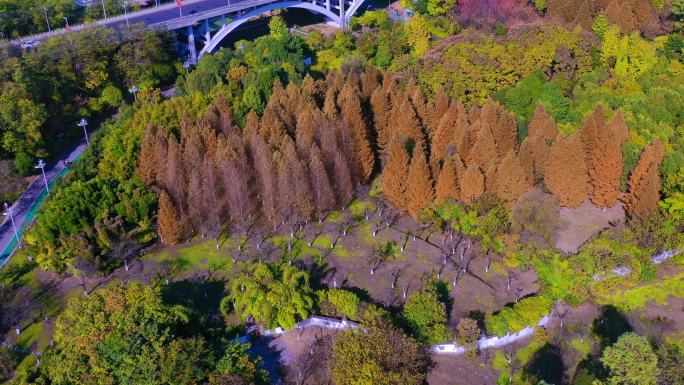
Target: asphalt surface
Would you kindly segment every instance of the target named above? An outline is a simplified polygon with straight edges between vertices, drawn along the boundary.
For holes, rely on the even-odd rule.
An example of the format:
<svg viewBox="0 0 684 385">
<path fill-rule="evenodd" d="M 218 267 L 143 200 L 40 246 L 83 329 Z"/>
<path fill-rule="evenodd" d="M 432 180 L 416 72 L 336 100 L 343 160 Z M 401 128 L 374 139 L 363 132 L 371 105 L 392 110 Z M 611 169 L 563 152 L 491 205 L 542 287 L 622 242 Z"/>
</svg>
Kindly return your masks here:
<svg viewBox="0 0 684 385">
<path fill-rule="evenodd" d="M 101 20 L 88 24 L 70 25 L 72 31 L 77 31 L 90 26 L 97 25 L 101 25 L 121 30 L 128 24 L 143 23 L 147 25 L 162 25 L 187 19 L 190 24 L 197 21 L 192 17 L 195 15 L 213 11 L 222 8 L 233 7 L 237 9 L 242 3 L 251 2 L 255 0 L 183 0 L 183 6 L 180 10 L 174 1 L 157 6 L 143 9 L 136 12 L 129 12 L 127 16 L 123 14 Z M 53 36 L 65 33 L 65 28 L 55 29 L 50 32 L 33 35 L 25 36 L 12 41 L 12 44 L 19 44 L 31 41 L 40 41 Z"/>
<path fill-rule="evenodd" d="M 25 225 L 26 216 L 30 211 L 32 206 L 38 201 L 45 189 L 45 184 L 42 176 L 38 175 L 22 194 L 16 202 L 11 206 L 14 213 L 14 221 L 17 229 L 21 232 Z M 3 266 L 6 261 L 10 258 L 16 244 L 11 248 L 7 249 L 14 237 L 14 232 L 11 221 L 8 216 L 3 216 L 4 221 L 0 227 L 0 266 Z M 46 178 L 50 184 L 56 180 L 60 173 L 65 167 L 64 161 L 71 162 L 86 149 L 85 141 L 83 141 L 67 154 L 59 160 L 45 167 Z"/>
<path fill-rule="evenodd" d="M 144 23 L 147 25 L 163 23 L 180 18 L 180 13 L 178 7 L 173 3 L 171 4 L 166 4 L 162 6 L 144 10 L 134 13 L 129 13 L 129 23 Z M 182 9 L 183 18 L 197 13 L 209 11 L 214 9 L 231 5 L 236 5 L 246 0 L 230 0 L 230 4 L 228 0 L 201 0 L 193 2 L 189 2 L 185 0 Z M 111 23 L 105 23 L 105 25 L 112 26 L 118 26 L 125 25 L 125 21 L 116 20 Z M 145 13 L 150 10 L 157 10 L 152 13 Z"/>
</svg>

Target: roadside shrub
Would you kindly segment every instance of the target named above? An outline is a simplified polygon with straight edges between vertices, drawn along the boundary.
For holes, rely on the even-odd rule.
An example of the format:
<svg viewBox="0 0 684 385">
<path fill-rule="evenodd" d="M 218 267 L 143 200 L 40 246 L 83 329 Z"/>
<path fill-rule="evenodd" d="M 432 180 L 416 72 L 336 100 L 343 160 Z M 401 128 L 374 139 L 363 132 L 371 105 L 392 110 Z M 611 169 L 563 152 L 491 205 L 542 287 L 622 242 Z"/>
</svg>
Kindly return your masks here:
<svg viewBox="0 0 684 385">
<path fill-rule="evenodd" d="M 522 299 L 510 307 L 505 307 L 497 313 L 486 318 L 486 328 L 488 332 L 501 336 L 511 333 L 515 333 L 529 326 L 535 326 L 542 317 L 549 315 L 554 305 L 554 301 L 548 296 L 542 294 Z"/>
</svg>

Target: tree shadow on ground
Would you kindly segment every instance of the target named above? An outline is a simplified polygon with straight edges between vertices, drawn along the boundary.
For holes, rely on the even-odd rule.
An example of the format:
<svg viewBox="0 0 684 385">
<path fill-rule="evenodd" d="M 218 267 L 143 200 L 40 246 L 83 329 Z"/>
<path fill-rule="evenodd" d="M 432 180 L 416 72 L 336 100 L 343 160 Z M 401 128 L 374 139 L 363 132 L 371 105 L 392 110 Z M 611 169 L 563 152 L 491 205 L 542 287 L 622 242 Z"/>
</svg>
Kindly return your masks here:
<svg viewBox="0 0 684 385">
<path fill-rule="evenodd" d="M 280 383 L 280 374 L 281 366 L 280 368 L 281 353 L 282 351 L 277 349 L 270 345 L 271 338 L 262 337 L 257 340 L 251 341 L 249 353 L 253 358 L 260 357 L 262 361 L 260 367 L 268 372 L 272 384 L 276 384 Z"/>
<path fill-rule="evenodd" d="M 191 335 L 198 334 L 202 334 L 209 327 L 219 327 L 223 326 L 223 319 L 220 312 L 220 305 L 221 301 L 224 296 L 225 282 L 217 280 L 209 281 L 188 280 L 171 282 L 168 286 L 164 286 L 162 290 L 162 294 L 164 302 L 170 305 L 182 305 L 192 310 L 191 319 L 184 331 Z"/>
<path fill-rule="evenodd" d="M 10 264 L 4 267 L 2 271 L 0 271 L 0 281 L 4 281 L 10 283 L 13 288 L 15 288 L 28 285 L 28 279 L 27 275 L 34 269 L 38 266 L 35 262 L 26 261 L 26 262 Z"/>
<path fill-rule="evenodd" d="M 594 355 L 589 355 L 578 364 L 574 377 L 571 383 L 574 385 L 593 385 L 595 380 L 601 380 L 607 378 L 607 371 Z"/>
<path fill-rule="evenodd" d="M 604 305 L 601 311 L 601 315 L 593 321 L 592 328 L 592 332 L 598 339 L 602 349 L 615 343 L 620 336 L 625 333 L 633 330 L 624 314 L 613 305 Z"/>
<path fill-rule="evenodd" d="M 449 291 L 449 283 L 445 281 L 435 281 L 435 291 L 438 298 L 440 302 L 442 302 L 445 306 L 447 316 L 450 316 L 454 305 L 454 300 Z"/>
<path fill-rule="evenodd" d="M 541 348 L 536 351 L 529 362 L 525 367 L 523 373 L 523 377 L 536 384 L 542 380 L 550 384 L 562 384 L 563 380 L 564 366 L 561 351 L 559 347 L 550 343 L 546 343 Z"/>
</svg>

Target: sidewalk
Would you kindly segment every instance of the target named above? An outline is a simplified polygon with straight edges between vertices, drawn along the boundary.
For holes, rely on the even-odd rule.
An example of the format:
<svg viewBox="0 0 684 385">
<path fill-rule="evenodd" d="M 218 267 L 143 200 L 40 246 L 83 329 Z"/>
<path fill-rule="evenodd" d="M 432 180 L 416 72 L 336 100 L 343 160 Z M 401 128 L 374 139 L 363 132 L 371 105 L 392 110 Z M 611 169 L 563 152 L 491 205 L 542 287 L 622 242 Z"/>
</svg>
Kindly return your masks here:
<svg viewBox="0 0 684 385">
<path fill-rule="evenodd" d="M 43 179 L 40 175 L 29 185 L 19 198 L 12 206 L 14 213 L 14 221 L 18 231 L 20 239 L 24 231 L 35 218 L 37 212 L 40 206 L 47 196 Z M 8 261 L 16 249 L 17 244 L 12 224 L 8 217 L 4 217 L 4 221 L 0 227 L 0 269 Z M 48 168 L 46 167 L 45 171 L 50 187 L 54 186 L 54 182 L 62 176 L 68 171 L 64 161 L 73 162 L 86 149 L 86 144 L 83 140 L 69 153 L 55 162 Z"/>
</svg>

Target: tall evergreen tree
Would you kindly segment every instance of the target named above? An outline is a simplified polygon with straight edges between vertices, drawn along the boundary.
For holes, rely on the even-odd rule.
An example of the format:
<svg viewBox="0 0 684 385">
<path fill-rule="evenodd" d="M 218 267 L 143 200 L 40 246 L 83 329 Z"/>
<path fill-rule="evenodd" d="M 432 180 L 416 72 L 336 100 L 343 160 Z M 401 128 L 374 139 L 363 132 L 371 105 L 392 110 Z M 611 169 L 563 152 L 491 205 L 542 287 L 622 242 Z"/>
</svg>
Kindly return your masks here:
<svg viewBox="0 0 684 385">
<path fill-rule="evenodd" d="M 438 130 L 438 126 L 450 107 L 450 102 L 449 97 L 444 88 L 445 87 L 440 87 L 439 91 L 435 94 L 434 100 L 429 103 L 428 110 L 428 114 L 429 118 L 427 124 L 430 137 L 432 139 L 433 134 Z M 458 108 L 462 109 L 463 107 L 459 100 L 455 100 L 454 104 L 459 104 Z M 455 120 L 452 124 L 456 124 Z"/>
<path fill-rule="evenodd" d="M 438 200 L 442 200 L 447 198 L 451 198 L 455 200 L 460 200 L 460 189 L 458 184 L 459 178 L 456 163 L 462 161 L 454 156 L 446 159 L 444 163 L 441 171 L 438 176 L 435 191 L 435 198 Z"/>
<path fill-rule="evenodd" d="M 398 131 L 405 137 L 412 140 L 415 144 L 425 140 L 420 120 L 413 106 L 407 97 L 404 98 L 400 105 L 395 105 L 392 112 L 392 118 L 393 120 L 390 124 L 397 128 Z"/>
<path fill-rule="evenodd" d="M 165 190 L 161 190 L 159 200 L 159 211 L 157 221 L 158 231 L 160 238 L 165 244 L 174 245 L 182 240 L 183 232 L 183 220 L 180 218 L 179 213 L 169 194 Z"/>
<path fill-rule="evenodd" d="M 335 155 L 334 162 L 334 190 L 337 195 L 338 204 L 345 205 L 351 201 L 354 191 L 354 185 L 348 162 L 340 150 L 338 150 Z"/>
<path fill-rule="evenodd" d="M 343 121 L 352 137 L 355 152 L 356 168 L 356 172 L 361 182 L 366 182 L 370 176 L 373 170 L 375 161 L 375 156 L 372 150 L 370 142 L 368 138 L 368 132 L 360 101 L 360 96 L 352 86 L 345 86 L 339 96 L 338 100 L 342 113 Z"/>
<path fill-rule="evenodd" d="M 624 198 L 627 213 L 632 217 L 638 217 L 650 211 L 657 210 L 660 196 L 660 181 L 659 168 L 664 156 L 664 149 L 663 144 L 659 141 L 655 141 L 649 145 L 644 149 L 636 166 L 632 171 L 628 183 L 628 191 Z"/>
<path fill-rule="evenodd" d="M 149 186 L 156 182 L 157 170 L 159 165 L 157 162 L 157 155 L 155 152 L 160 148 L 156 145 L 160 139 L 159 130 L 157 126 L 152 124 L 144 130 L 141 140 L 141 146 L 137 172 L 143 183 Z"/>
<path fill-rule="evenodd" d="M 390 142 L 381 181 L 383 193 L 388 202 L 400 210 L 406 210 L 406 194 L 409 163 L 409 157 L 405 145 L 405 138 L 400 133 L 396 133 Z"/>
<path fill-rule="evenodd" d="M 482 195 L 485 190 L 485 177 L 477 165 L 471 163 L 460 177 L 459 184 L 461 194 L 461 198 L 464 203 L 469 204 L 473 203 L 474 199 Z"/>
<path fill-rule="evenodd" d="M 577 155 L 583 153 L 582 148 L 582 141 L 577 133 L 568 137 L 559 136 L 551 148 L 547 159 L 544 165 L 544 181 L 545 185 L 555 196 L 559 198 L 560 204 L 567 207 L 577 207 L 587 198 L 588 190 L 588 174 L 584 157 Z"/>
<path fill-rule="evenodd" d="M 380 152 L 382 160 L 384 159 L 386 154 L 385 152 L 391 138 L 389 124 L 391 112 L 391 106 L 387 95 L 381 86 L 374 90 L 370 100 L 371 108 L 376 135 L 377 146 Z"/>
<path fill-rule="evenodd" d="M 315 144 L 311 147 L 311 151 L 309 157 L 310 161 L 309 166 L 309 170 L 311 182 L 313 201 L 315 212 L 320 221 L 328 211 L 334 207 L 335 199 L 329 179 L 322 161 L 320 151 Z"/>
<path fill-rule="evenodd" d="M 413 155 L 408 173 L 407 197 L 406 199 L 408 212 L 414 219 L 418 219 L 423 210 L 434 200 L 435 194 L 433 181 L 430 170 L 423 147 L 423 142 L 418 142 L 414 148 Z"/>
<path fill-rule="evenodd" d="M 518 199 L 521 196 L 531 188 L 533 184 L 532 175 L 523 168 L 518 157 L 512 148 L 499 165 L 496 176 L 496 194 L 502 199 L 511 207 Z"/>
<path fill-rule="evenodd" d="M 455 152 L 455 146 L 454 144 L 456 136 L 458 120 L 460 112 L 459 105 L 455 103 L 443 115 L 432 138 L 431 153 L 431 163 L 434 167 L 443 159 L 449 155 L 454 155 L 447 153 L 449 146 L 453 146 Z"/>
</svg>

